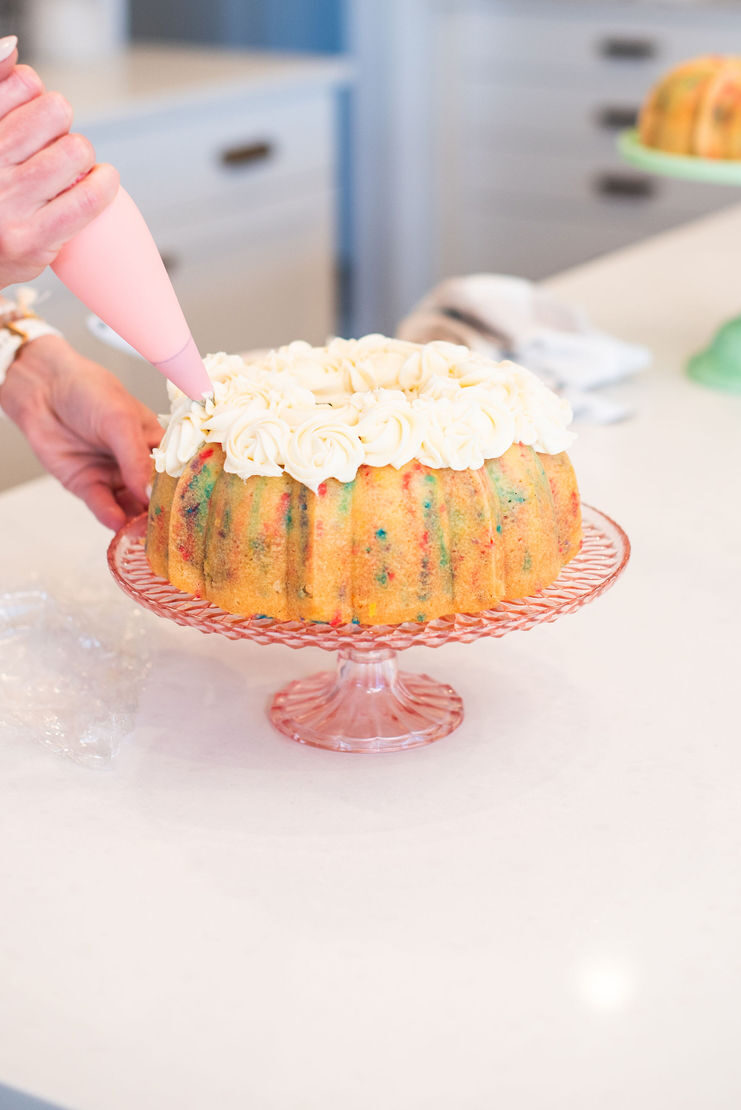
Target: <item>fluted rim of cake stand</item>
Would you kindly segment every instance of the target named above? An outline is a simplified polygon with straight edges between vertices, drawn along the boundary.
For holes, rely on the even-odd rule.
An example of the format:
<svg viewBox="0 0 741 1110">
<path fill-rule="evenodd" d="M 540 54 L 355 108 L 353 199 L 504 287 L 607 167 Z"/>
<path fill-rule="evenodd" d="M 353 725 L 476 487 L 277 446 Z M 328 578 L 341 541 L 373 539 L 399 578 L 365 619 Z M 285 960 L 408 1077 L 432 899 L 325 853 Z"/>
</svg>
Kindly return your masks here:
<svg viewBox="0 0 741 1110">
<path fill-rule="evenodd" d="M 251 639 L 263 644 L 279 643 L 292 648 L 317 647 L 327 650 L 388 648 L 397 651 L 413 646 L 437 647 L 452 642 L 470 642 L 485 636 L 501 636 L 516 630 L 524 631 L 540 623 L 550 622 L 594 600 L 612 586 L 627 565 L 631 550 L 628 536 L 614 520 L 593 507 L 583 504 L 583 539 L 581 549 L 550 586 L 526 599 L 502 602 L 497 608 L 476 614 L 454 614 L 423 623 L 411 622 L 397 625 L 373 626 L 350 624 L 340 626 L 308 621 L 281 621 L 264 617 L 254 618 L 230 614 L 205 599 L 181 592 L 151 571 L 144 552 L 147 518 L 145 513 L 126 524 L 111 541 L 108 551 L 108 564 L 118 585 L 133 599 L 156 614 L 185 626 L 234 639 Z"/>
</svg>

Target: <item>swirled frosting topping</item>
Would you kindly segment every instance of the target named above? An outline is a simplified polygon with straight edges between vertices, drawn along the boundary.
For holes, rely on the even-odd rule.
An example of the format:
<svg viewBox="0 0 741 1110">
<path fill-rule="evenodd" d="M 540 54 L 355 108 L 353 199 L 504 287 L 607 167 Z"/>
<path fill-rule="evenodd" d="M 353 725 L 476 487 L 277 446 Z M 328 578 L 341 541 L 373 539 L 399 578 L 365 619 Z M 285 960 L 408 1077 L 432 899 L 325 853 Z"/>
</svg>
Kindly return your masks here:
<svg viewBox="0 0 741 1110">
<path fill-rule="evenodd" d="M 519 442 L 551 455 L 567 449 L 573 441 L 571 408 L 528 370 L 511 362 L 496 363 L 464 347 L 441 341 L 421 345 L 372 334 L 357 340 L 334 339 L 324 348 L 298 341 L 249 360 L 220 353 L 205 359 L 215 392 L 204 404 L 195 403 L 170 384 L 171 414 L 160 418 L 166 433 L 153 455 L 157 471 L 179 476 L 204 442 L 219 442 L 226 455 L 224 469 L 245 479 L 253 475 L 278 476 L 285 472 L 315 491 L 324 480 L 352 481 L 360 465 L 400 467 L 415 458 L 431 468 L 476 469 Z"/>
</svg>

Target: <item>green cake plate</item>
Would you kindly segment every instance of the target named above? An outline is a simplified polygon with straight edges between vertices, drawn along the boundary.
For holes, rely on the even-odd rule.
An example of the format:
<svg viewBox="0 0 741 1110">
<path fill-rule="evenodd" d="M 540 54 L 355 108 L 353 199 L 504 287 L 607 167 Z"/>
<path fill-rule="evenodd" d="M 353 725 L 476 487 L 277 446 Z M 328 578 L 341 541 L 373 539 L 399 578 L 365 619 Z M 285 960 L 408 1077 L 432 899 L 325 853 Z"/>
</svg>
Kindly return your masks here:
<svg viewBox="0 0 741 1110">
<path fill-rule="evenodd" d="M 730 186 L 741 186 L 741 160 L 719 160 L 671 154 L 647 147 L 640 142 L 637 130 L 631 129 L 620 134 L 618 138 L 618 150 L 625 160 L 646 172 L 691 181 Z M 741 393 L 741 316 L 723 325 L 705 350 L 691 357 L 687 366 L 689 376 L 707 387 L 728 392 Z"/>
<path fill-rule="evenodd" d="M 734 186 L 741 186 L 741 160 L 723 160 L 671 154 L 641 144 L 636 128 L 621 133 L 618 139 L 618 149 L 624 158 L 637 167 L 647 172 L 686 180 Z"/>
</svg>

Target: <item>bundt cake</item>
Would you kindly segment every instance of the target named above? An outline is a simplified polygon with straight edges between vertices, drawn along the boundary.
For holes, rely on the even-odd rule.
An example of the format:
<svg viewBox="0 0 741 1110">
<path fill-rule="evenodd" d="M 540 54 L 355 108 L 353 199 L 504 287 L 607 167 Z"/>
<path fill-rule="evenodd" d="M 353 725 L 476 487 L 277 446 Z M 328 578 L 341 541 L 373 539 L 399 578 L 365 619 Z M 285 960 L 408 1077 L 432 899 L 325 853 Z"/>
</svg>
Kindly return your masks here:
<svg viewBox="0 0 741 1110">
<path fill-rule="evenodd" d="M 154 453 L 156 473 L 149 511 L 146 551 L 152 570 L 186 592 L 202 596 L 229 612 L 280 619 L 377 625 L 429 620 L 452 612 L 475 613 L 533 593 L 550 584 L 579 549 L 581 536 L 580 502 L 573 470 L 565 450 L 572 440 L 569 407 L 526 370 L 511 363 L 496 364 L 459 346 L 437 341 L 423 346 L 369 335 L 361 340 L 334 340 L 324 349 L 297 342 L 250 363 L 221 353 L 205 360 L 215 389 L 205 404 L 194 403 L 171 387 L 172 410 L 161 445 Z"/>
<path fill-rule="evenodd" d="M 717 159 L 741 159 L 741 57 L 710 55 L 687 61 L 666 74 L 651 91 L 641 111 L 639 119 L 639 137 L 643 144 L 669 153 Z"/>
</svg>

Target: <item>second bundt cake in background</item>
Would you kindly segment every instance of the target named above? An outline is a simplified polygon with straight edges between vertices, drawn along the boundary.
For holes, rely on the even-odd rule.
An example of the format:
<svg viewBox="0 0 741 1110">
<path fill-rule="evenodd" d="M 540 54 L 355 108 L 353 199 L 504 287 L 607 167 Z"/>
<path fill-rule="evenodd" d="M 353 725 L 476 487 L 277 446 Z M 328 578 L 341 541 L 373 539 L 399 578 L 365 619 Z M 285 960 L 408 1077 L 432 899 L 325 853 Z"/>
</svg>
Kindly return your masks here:
<svg viewBox="0 0 741 1110">
<path fill-rule="evenodd" d="M 642 144 L 668 153 L 716 159 L 741 159 L 741 56 L 706 55 L 685 62 L 665 74 L 650 92 L 642 108 L 639 119 L 639 136 Z"/>
</svg>

